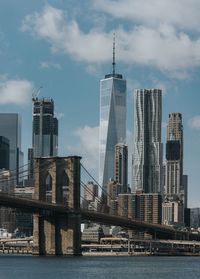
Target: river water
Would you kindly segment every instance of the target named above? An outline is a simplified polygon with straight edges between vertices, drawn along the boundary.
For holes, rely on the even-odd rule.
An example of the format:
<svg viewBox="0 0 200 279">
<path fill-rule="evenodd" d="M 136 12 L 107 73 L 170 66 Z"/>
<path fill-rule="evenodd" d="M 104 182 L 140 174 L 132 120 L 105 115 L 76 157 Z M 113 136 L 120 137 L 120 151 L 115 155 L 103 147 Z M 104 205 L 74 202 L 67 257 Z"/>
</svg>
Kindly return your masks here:
<svg viewBox="0 0 200 279">
<path fill-rule="evenodd" d="M 200 278 L 200 257 L 124 257 L 85 257 L 45 257 L 23 256 L 2 255 L 0 258 L 0 279 L 58 279 L 88 279 L 92 278 L 99 279 L 126 279 L 130 278 L 135 279 L 194 279 Z"/>
</svg>

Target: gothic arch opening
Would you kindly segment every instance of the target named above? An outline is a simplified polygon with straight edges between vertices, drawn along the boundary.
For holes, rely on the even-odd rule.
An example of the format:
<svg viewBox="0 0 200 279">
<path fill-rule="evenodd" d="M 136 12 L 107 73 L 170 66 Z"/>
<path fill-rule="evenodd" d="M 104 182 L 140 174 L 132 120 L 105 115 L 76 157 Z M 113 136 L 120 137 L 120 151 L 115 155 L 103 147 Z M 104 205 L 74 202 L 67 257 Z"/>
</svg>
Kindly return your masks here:
<svg viewBox="0 0 200 279">
<path fill-rule="evenodd" d="M 46 201 L 51 203 L 52 201 L 52 178 L 50 174 L 48 172 L 45 180 L 45 199 Z"/>
<path fill-rule="evenodd" d="M 67 206 L 68 206 L 69 192 L 69 180 L 68 176 L 65 171 L 64 171 L 62 175 L 61 182 L 61 195 L 62 203 Z"/>
</svg>

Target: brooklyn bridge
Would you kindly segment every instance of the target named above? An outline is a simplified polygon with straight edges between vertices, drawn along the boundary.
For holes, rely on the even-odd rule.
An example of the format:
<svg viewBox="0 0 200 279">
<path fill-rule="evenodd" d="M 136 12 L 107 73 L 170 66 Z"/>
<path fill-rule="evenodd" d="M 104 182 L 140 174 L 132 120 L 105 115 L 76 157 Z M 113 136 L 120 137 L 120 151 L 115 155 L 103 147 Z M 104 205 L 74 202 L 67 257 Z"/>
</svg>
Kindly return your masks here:
<svg viewBox="0 0 200 279">
<path fill-rule="evenodd" d="M 60 157 L 36 158 L 34 164 L 34 174 L 35 182 L 33 199 L 27 199 L 1 192 L 0 195 L 0 206 L 19 209 L 25 212 L 29 212 L 33 214 L 33 254 L 40 255 L 82 255 L 81 242 L 81 223 L 91 221 L 91 222 L 117 226 L 131 230 L 148 233 L 159 239 L 199 240 L 199 235 L 193 234 L 189 232 L 177 230 L 171 227 L 167 226 L 142 222 L 125 217 L 92 210 L 86 210 L 80 207 L 80 200 L 83 199 L 82 194 L 81 187 L 85 185 L 81 179 L 81 157 L 77 156 L 70 156 L 66 157 Z M 48 177 L 50 183 L 46 183 Z"/>
</svg>

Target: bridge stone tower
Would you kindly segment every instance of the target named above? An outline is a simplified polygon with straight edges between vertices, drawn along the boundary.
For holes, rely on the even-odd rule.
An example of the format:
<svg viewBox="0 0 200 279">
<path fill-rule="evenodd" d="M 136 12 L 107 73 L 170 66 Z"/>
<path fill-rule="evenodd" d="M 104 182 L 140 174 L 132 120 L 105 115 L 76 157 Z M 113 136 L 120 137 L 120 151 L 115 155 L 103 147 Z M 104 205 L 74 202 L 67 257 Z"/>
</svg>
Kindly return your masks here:
<svg viewBox="0 0 200 279">
<path fill-rule="evenodd" d="M 65 205 L 67 207 L 78 212 L 76 212 L 63 215 L 50 211 L 45 211 L 34 214 L 33 227 L 33 236 L 34 240 L 33 247 L 33 254 L 38 255 L 81 255 L 81 217 L 79 212 L 80 206 L 80 161 L 81 157 L 75 156 L 68 157 L 48 157 L 36 158 L 34 163 L 35 169 L 35 199 L 52 203 Z"/>
</svg>

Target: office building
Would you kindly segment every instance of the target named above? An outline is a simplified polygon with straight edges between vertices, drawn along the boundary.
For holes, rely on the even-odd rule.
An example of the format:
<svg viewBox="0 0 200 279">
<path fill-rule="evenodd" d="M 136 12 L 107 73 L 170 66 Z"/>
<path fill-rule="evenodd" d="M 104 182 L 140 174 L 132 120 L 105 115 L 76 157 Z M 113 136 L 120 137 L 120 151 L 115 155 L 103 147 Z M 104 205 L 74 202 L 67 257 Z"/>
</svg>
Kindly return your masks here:
<svg viewBox="0 0 200 279">
<path fill-rule="evenodd" d="M 54 117 L 54 103 L 52 99 L 48 99 L 44 98 L 40 99 L 36 98 L 33 98 L 33 140 L 32 144 L 33 150 L 33 157 L 35 157 L 57 156 L 58 150 L 58 122 L 57 118 Z"/>
<path fill-rule="evenodd" d="M 166 163 L 165 186 L 165 196 L 170 196 L 174 195 L 179 196 L 184 189 L 183 180 L 183 134 L 182 115 L 179 113 L 170 113 L 168 119 L 167 132 L 166 155 Z"/>
<path fill-rule="evenodd" d="M 16 182 L 14 178 L 13 180 L 12 172 L 9 170 L 1 169 L 0 172 L 0 191 L 8 193 L 12 193 L 14 189 Z"/>
<path fill-rule="evenodd" d="M 0 135 L 8 139 L 9 141 L 9 169 L 14 171 L 13 172 L 13 179 L 17 179 L 16 180 L 17 185 L 22 178 L 22 177 L 19 172 L 20 172 L 20 168 L 23 164 L 23 153 L 21 150 L 21 117 L 16 113 L 0 113 Z"/>
<path fill-rule="evenodd" d="M 194 229 L 200 228 L 200 208 L 191 208 L 190 211 L 190 224 L 191 228 L 196 228 Z"/>
<path fill-rule="evenodd" d="M 182 114 L 180 113 L 169 113 L 168 119 L 167 130 L 167 141 L 172 140 L 176 140 L 180 141 L 182 149 L 183 151 L 183 131 L 182 118 Z"/>
<path fill-rule="evenodd" d="M 182 201 L 180 200 L 176 200 L 178 201 L 171 201 L 163 202 L 162 207 L 162 222 L 164 225 L 177 226 L 183 226 L 184 224 L 184 206 Z"/>
<path fill-rule="evenodd" d="M 177 140 L 168 140 L 166 146 L 166 166 L 165 185 L 165 196 L 167 197 L 176 195 L 174 196 L 179 196 L 181 189 L 182 185 L 181 184 L 182 180 L 181 159 L 181 146 L 179 141 Z"/>
<path fill-rule="evenodd" d="M 16 228 L 16 223 L 15 210 L 13 208 L 1 207 L 0 208 L 0 228 L 6 229 L 9 233 L 13 233 Z"/>
<path fill-rule="evenodd" d="M 135 192 L 137 193 L 123 194 L 119 194 L 118 197 L 118 215 L 125 217 L 126 217 L 139 221 L 141 221 L 153 224 L 161 224 L 162 220 L 162 197 L 160 194 L 156 193 L 148 194 L 149 193 Z"/>
<path fill-rule="evenodd" d="M 119 143 L 126 143 L 126 81 L 121 74 L 117 74 L 115 71 L 115 41 L 113 44 L 113 69 L 111 74 L 105 75 L 105 78 L 100 81 L 100 127 L 99 160 L 99 182 L 105 189 L 109 179 L 113 179 L 115 175 L 114 171 L 115 161 L 115 145 Z"/>
<path fill-rule="evenodd" d="M 99 195 L 98 190 L 98 185 L 94 184 L 93 181 L 89 181 L 84 187 L 84 199 L 82 201 L 82 208 L 94 211 L 97 211 L 99 208 L 100 204 L 100 200 L 98 196 Z"/>
<path fill-rule="evenodd" d="M 97 196 L 98 198 L 98 185 L 94 184 L 94 182 L 93 181 L 89 181 L 85 186 L 84 191 L 84 200 L 89 201 L 94 201 Z"/>
<path fill-rule="evenodd" d="M 161 134 L 162 112 L 162 91 L 158 89 L 136 89 L 134 96 L 134 143 L 133 166 L 133 191 L 142 191 L 146 193 L 163 193 L 163 180 L 162 175 L 163 165 L 162 160 L 163 162 L 163 146 L 161 142 Z"/>
<path fill-rule="evenodd" d="M 100 240 L 103 236 L 104 238 L 104 233 L 102 227 L 98 225 L 96 225 L 92 227 L 85 228 L 82 233 L 82 242 L 85 243 L 100 243 Z"/>
<path fill-rule="evenodd" d="M 0 228 L 2 228 L 7 229 L 9 233 L 12 233 L 16 227 L 15 218 L 15 211 L 13 208 L 1 207 L 0 208 Z M 3 169 L 1 169 L 0 172 L 0 192 L 8 193 L 13 195 L 15 183 L 16 182 L 15 179 L 12 178 L 12 174 L 11 171 Z"/>
<path fill-rule="evenodd" d="M 115 146 L 115 178 L 116 182 L 122 186 L 122 189 L 123 193 L 127 193 L 128 189 L 128 146 L 120 143 Z"/>
<path fill-rule="evenodd" d="M 18 209 L 15 210 L 16 227 L 18 231 L 17 233 L 19 237 L 22 236 L 29 236 L 33 235 L 33 216 L 32 214 L 28 212 L 24 212 Z M 15 188 L 15 193 L 14 191 L 15 196 L 24 198 L 29 199 L 33 199 L 34 193 L 34 187 L 18 187 L 20 188 Z"/>
<path fill-rule="evenodd" d="M 182 113 L 170 113 L 168 117 L 167 134 L 166 152 L 165 173 L 165 181 L 164 194 L 165 200 L 163 204 L 163 224 L 169 224 L 178 226 L 182 226 L 184 222 L 184 216 L 186 216 L 186 212 L 184 214 L 184 210 L 186 211 L 187 205 L 188 179 L 187 175 L 183 175 L 183 136 Z"/>
<path fill-rule="evenodd" d="M 0 136 L 0 169 L 4 169 L 8 170 L 9 168 L 9 140 L 6 138 L 2 136 Z"/>
<path fill-rule="evenodd" d="M 186 210 L 188 207 L 188 175 L 183 174 L 182 180 L 183 190 L 182 190 L 184 197 L 183 195 L 184 207 Z"/>
<path fill-rule="evenodd" d="M 33 180 L 34 176 L 34 165 L 33 152 L 33 148 L 28 148 L 28 181 L 29 181 Z"/>
<path fill-rule="evenodd" d="M 107 199 L 107 204 L 109 213 L 113 215 L 117 215 L 118 201 L 118 195 L 121 193 L 123 193 L 122 189 L 122 185 L 120 185 L 117 181 L 113 180 L 110 180 L 107 185 L 107 194 L 108 192 Z"/>
</svg>

